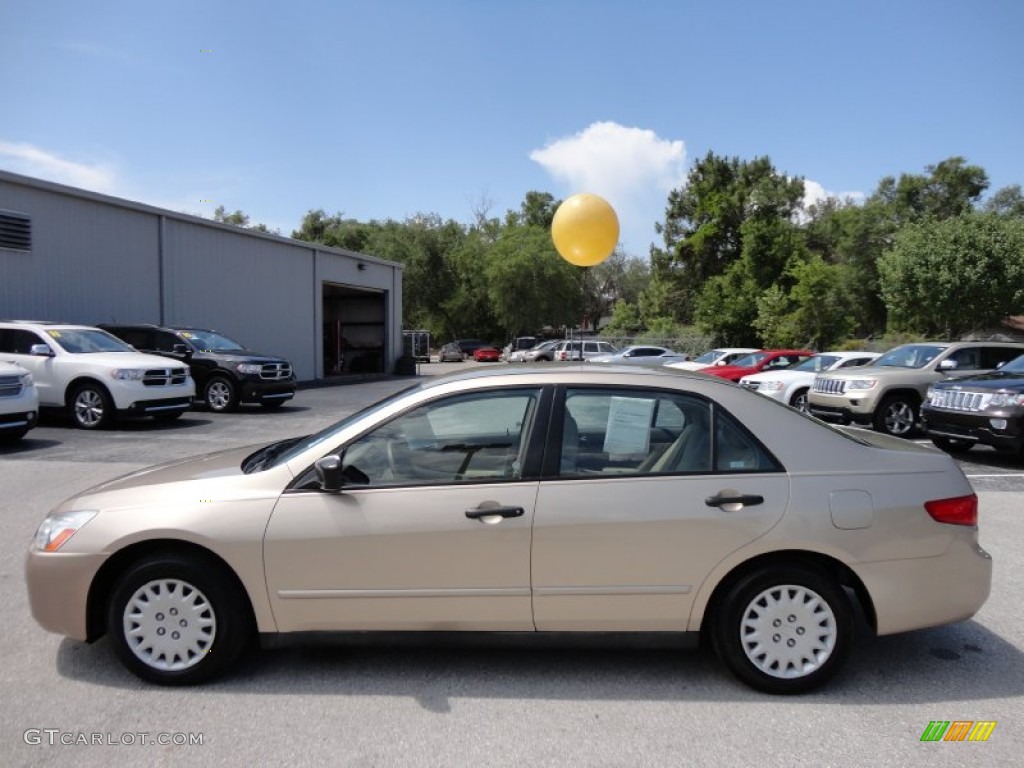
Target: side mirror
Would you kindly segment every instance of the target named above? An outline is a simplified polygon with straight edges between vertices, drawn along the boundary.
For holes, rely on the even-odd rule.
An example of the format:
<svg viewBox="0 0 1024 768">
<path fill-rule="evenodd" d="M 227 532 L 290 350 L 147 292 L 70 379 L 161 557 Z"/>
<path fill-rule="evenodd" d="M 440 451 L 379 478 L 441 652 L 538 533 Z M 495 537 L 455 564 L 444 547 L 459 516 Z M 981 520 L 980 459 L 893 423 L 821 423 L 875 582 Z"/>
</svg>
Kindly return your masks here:
<svg viewBox="0 0 1024 768">
<path fill-rule="evenodd" d="M 319 459 L 314 462 L 314 467 L 317 478 L 322 490 L 329 493 L 339 493 L 344 483 L 341 459 L 339 455 L 329 455 Z"/>
<path fill-rule="evenodd" d="M 29 352 L 30 355 L 35 356 L 54 357 L 55 355 L 54 351 L 46 344 L 40 343 L 31 345 Z"/>
<path fill-rule="evenodd" d="M 191 358 L 192 354 L 190 348 L 186 344 L 180 343 L 174 343 L 172 349 L 172 354 L 182 355 L 185 359 Z"/>
<path fill-rule="evenodd" d="M 959 367 L 957 361 L 950 359 L 944 359 L 939 364 L 939 370 L 955 370 Z"/>
</svg>

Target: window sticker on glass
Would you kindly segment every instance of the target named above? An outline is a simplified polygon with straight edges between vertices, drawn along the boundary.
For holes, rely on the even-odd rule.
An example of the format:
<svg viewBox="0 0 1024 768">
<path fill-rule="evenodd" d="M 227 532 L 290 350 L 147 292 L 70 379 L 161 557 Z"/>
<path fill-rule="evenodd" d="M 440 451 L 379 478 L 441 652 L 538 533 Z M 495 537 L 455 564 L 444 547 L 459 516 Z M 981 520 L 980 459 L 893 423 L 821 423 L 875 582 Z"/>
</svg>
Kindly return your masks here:
<svg viewBox="0 0 1024 768">
<path fill-rule="evenodd" d="M 180 336 L 181 334 L 182 338 L 191 339 L 195 336 L 191 333 L 187 332 L 181 332 Z"/>
<path fill-rule="evenodd" d="M 650 430 L 655 404 L 655 399 L 620 397 L 614 395 L 611 399 L 603 450 L 610 455 L 622 455 L 645 454 L 649 451 Z"/>
<path fill-rule="evenodd" d="M 59 331 L 54 330 L 50 330 L 47 332 L 49 336 L 55 339 L 59 339 L 61 335 Z"/>
</svg>

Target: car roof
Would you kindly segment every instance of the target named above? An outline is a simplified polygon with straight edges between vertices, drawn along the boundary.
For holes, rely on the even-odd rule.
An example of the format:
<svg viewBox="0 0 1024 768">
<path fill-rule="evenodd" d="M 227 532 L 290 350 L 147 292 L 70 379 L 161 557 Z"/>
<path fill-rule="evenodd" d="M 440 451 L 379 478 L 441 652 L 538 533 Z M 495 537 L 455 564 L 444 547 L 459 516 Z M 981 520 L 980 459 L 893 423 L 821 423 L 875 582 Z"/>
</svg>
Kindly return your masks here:
<svg viewBox="0 0 1024 768">
<path fill-rule="evenodd" d="M 472 369 L 434 377 L 422 383 L 424 389 L 462 381 L 485 381 L 499 377 L 551 379 L 553 383 L 563 380 L 574 380 L 598 383 L 614 384 L 618 381 L 634 380 L 638 377 L 649 379 L 651 384 L 656 384 L 658 380 L 675 380 L 688 379 L 731 386 L 736 385 L 721 379 L 697 372 L 657 367 L 630 366 L 613 364 L 597 367 L 590 364 L 564 364 L 556 366 L 528 363 L 511 367 Z"/>
</svg>

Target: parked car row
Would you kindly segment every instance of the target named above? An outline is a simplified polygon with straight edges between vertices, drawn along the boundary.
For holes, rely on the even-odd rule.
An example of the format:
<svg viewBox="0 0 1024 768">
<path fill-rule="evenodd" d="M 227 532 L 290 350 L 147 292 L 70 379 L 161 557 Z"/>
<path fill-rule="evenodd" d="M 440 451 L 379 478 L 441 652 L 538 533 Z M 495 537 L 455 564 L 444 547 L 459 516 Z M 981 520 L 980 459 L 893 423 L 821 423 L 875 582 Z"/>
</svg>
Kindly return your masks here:
<svg viewBox="0 0 1024 768">
<path fill-rule="evenodd" d="M 120 416 L 149 416 L 162 421 L 177 419 L 198 400 L 217 413 L 236 409 L 240 403 L 255 403 L 267 408 L 277 407 L 295 395 L 296 381 L 291 364 L 283 358 L 253 352 L 221 334 L 204 329 L 137 325 L 106 325 L 99 327 L 44 322 L 4 321 L 0 323 L 0 360 L 17 365 L 24 373 L 12 372 L 0 380 L 9 382 L 9 394 L 0 396 L 2 412 L 15 414 L 8 435 L 22 436 L 35 423 L 38 408 L 67 408 L 78 428 L 99 430 Z M 20 402 L 10 411 L 5 397 L 24 398 L 30 384 L 37 393 L 38 407 L 28 410 Z M 15 393 L 14 377 L 19 377 L 21 390 Z"/>
</svg>

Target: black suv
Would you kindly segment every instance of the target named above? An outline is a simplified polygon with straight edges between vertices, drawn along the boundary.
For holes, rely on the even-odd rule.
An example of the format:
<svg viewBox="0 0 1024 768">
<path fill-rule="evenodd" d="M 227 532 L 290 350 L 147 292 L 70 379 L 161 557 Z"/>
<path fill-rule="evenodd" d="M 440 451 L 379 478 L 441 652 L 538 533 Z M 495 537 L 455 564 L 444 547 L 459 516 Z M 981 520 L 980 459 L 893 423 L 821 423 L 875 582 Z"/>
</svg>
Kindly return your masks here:
<svg viewBox="0 0 1024 768">
<path fill-rule="evenodd" d="M 295 395 L 296 381 L 290 362 L 279 357 L 252 352 L 230 338 L 211 330 L 182 327 L 169 327 L 141 324 L 104 324 L 98 326 L 120 338 L 138 350 L 184 361 L 189 364 L 196 388 L 196 397 L 216 412 L 234 411 L 240 403 L 257 403 L 266 408 L 278 407 Z"/>
<path fill-rule="evenodd" d="M 937 447 L 952 453 L 964 452 L 976 444 L 985 444 L 1002 451 L 1020 454 L 1024 446 L 1024 354 L 992 372 L 979 375 L 934 383 L 929 387 L 926 400 L 921 409 L 921 417 L 928 436 Z"/>
</svg>

